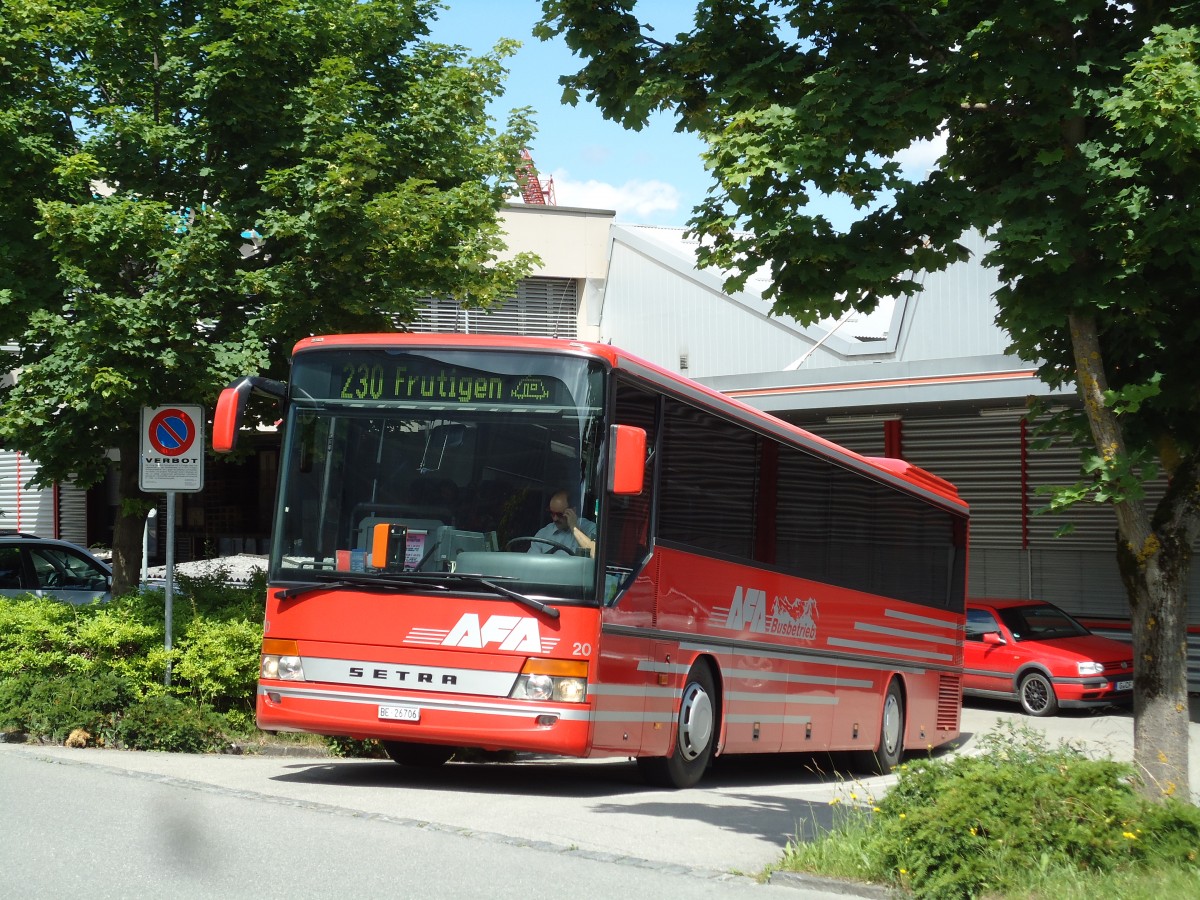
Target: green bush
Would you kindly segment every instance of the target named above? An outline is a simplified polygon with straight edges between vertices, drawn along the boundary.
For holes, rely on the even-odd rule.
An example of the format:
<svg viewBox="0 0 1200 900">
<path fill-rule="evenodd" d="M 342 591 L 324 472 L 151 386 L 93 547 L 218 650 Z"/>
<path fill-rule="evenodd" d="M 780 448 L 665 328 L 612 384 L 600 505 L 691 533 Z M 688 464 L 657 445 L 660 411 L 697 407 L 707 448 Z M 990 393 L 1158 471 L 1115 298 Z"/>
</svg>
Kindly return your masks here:
<svg viewBox="0 0 1200 900">
<path fill-rule="evenodd" d="M 56 741 L 63 741 L 73 730 L 81 728 L 95 736 L 109 733 L 120 712 L 137 697 L 136 685 L 123 676 L 113 673 L 88 674 L 68 673 L 47 677 L 39 673 L 24 673 L 0 682 L 0 721 L 4 726 Z"/>
<path fill-rule="evenodd" d="M 27 673 L 60 671 L 68 654 L 67 647 L 80 608 L 31 596 L 14 598 L 0 597 L 0 678 Z"/>
<path fill-rule="evenodd" d="M 197 701 L 223 710 L 232 707 L 253 707 L 262 637 L 262 625 L 244 620 L 218 621 L 196 618 L 189 626 L 180 643 L 177 662 L 172 669 L 181 690 L 187 689 Z"/>
<path fill-rule="evenodd" d="M 1067 744 L 1049 747 L 1040 733 L 1008 723 L 980 739 L 980 753 L 906 763 L 896 768 L 897 782 L 876 806 L 844 809 L 835 829 L 811 844 L 790 844 L 783 864 L 788 868 L 892 884 L 923 898 L 1042 895 L 1051 885 L 1166 870 L 1200 872 L 1200 810 L 1179 802 L 1155 803 L 1138 794 L 1132 765 L 1089 758 Z"/>
<path fill-rule="evenodd" d="M 1065 745 L 1050 750 L 1037 732 L 1010 730 L 987 735 L 980 741 L 982 756 L 960 755 L 948 760 L 916 762 L 900 770 L 898 783 L 879 804 L 873 848 L 882 869 L 904 874 L 904 880 L 924 897 L 962 897 L 1010 889 L 1015 874 L 1023 874 L 1029 867 L 1072 866 L 1091 871 L 1107 871 L 1129 857 L 1127 833 L 1139 810 L 1131 766 L 1107 760 L 1090 760 Z"/>
<path fill-rule="evenodd" d="M 842 808 L 834 829 L 814 842 L 787 846 L 784 868 L 891 884 L 921 898 L 1057 895 L 1070 883 L 1075 895 L 1088 896 L 1088 884 L 1120 878 L 1141 888 L 1141 877 L 1200 877 L 1200 809 L 1179 802 L 1155 803 L 1137 793 L 1133 766 L 1108 760 L 1091 760 L 1067 744 L 1050 747 L 1040 732 L 1006 723 L 978 740 L 980 753 L 903 764 L 896 769 L 897 782 L 876 806 Z"/>
<path fill-rule="evenodd" d="M 196 753 L 217 750 L 225 741 L 220 717 L 168 695 L 149 696 L 125 709 L 116 726 L 115 736 L 121 746 L 130 749 Z"/>
<path fill-rule="evenodd" d="M 220 746 L 225 734 L 246 735 L 253 731 L 253 715 L 265 581 L 260 577 L 249 587 L 230 587 L 218 573 L 200 578 L 180 578 L 181 588 L 174 602 L 172 651 L 165 650 L 164 592 L 149 590 L 116 598 L 111 603 L 76 606 L 38 597 L 0 598 L 0 726 L 26 731 L 33 739 L 63 740 L 74 728 L 86 728 L 98 742 L 150 749 L 200 749 Z M 173 684 L 163 686 L 169 661 Z"/>
</svg>

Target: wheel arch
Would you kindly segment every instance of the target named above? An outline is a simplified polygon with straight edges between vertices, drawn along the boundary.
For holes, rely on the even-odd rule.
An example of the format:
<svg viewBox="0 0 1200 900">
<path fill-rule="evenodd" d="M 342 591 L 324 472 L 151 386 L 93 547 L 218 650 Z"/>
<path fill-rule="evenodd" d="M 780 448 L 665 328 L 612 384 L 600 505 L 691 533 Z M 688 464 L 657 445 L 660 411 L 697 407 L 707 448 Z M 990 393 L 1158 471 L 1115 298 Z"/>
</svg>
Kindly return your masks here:
<svg viewBox="0 0 1200 900">
<path fill-rule="evenodd" d="M 1030 661 L 1025 663 L 1014 673 L 1011 684 L 1011 688 L 1014 696 L 1019 696 L 1020 685 L 1024 678 L 1031 673 L 1036 672 L 1042 675 L 1049 681 L 1052 686 L 1055 684 L 1055 677 L 1044 664 L 1034 661 Z"/>
</svg>

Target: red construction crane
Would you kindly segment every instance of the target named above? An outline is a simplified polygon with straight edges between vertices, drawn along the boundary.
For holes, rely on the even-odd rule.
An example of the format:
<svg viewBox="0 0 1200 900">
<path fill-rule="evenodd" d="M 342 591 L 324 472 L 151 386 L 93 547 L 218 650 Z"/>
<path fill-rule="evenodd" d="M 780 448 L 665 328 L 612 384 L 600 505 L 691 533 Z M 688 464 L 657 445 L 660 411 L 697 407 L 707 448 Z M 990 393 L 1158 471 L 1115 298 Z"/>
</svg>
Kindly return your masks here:
<svg viewBox="0 0 1200 900">
<path fill-rule="evenodd" d="M 516 172 L 517 183 L 523 199 L 526 204 L 539 205 L 556 205 L 552 177 L 541 180 L 528 149 L 522 149 L 521 154 L 522 161 L 518 166 Z"/>
</svg>

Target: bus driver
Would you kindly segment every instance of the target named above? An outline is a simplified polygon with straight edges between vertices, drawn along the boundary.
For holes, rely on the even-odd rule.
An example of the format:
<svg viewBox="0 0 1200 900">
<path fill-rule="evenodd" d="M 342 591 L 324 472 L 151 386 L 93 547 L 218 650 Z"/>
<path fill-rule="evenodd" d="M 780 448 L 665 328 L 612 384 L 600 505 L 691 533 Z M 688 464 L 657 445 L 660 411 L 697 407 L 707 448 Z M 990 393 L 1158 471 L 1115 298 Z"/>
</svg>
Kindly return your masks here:
<svg viewBox="0 0 1200 900">
<path fill-rule="evenodd" d="M 577 512 L 568 505 L 568 492 L 561 489 L 553 495 L 549 503 L 548 512 L 552 520 L 538 531 L 527 552 L 532 553 L 562 553 L 565 546 L 572 552 L 583 550 L 594 557 L 596 540 L 596 528 L 595 524 L 578 516 Z"/>
</svg>

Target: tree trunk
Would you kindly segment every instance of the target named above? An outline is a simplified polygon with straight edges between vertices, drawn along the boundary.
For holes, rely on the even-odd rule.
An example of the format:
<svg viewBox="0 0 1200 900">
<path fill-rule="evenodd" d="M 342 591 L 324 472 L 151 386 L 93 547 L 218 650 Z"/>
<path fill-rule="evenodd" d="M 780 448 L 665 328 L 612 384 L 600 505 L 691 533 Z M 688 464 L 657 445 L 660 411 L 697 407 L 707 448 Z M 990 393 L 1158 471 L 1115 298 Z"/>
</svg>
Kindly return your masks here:
<svg viewBox="0 0 1200 900">
<path fill-rule="evenodd" d="M 1168 490 L 1151 519 L 1144 499 L 1139 496 L 1118 496 L 1113 504 L 1118 523 L 1117 558 L 1131 607 L 1134 654 L 1134 763 L 1142 778 L 1143 793 L 1152 798 L 1174 797 L 1191 803 L 1188 755 L 1189 716 L 1186 673 L 1186 578 L 1191 558 L 1191 548 L 1200 524 L 1196 456 L 1171 470 Z M 1105 401 L 1107 382 L 1094 318 L 1071 316 L 1070 329 L 1079 389 L 1097 453 L 1108 463 L 1126 459 L 1126 448 L 1120 420 Z"/>
<path fill-rule="evenodd" d="M 113 539 L 113 595 L 118 596 L 137 589 L 139 583 L 145 522 L 152 498 L 139 489 L 139 452 L 135 443 L 120 448 L 117 513 Z"/>
<path fill-rule="evenodd" d="M 1125 540 L 1118 538 L 1118 560 L 1131 604 L 1135 670 L 1134 703 L 1134 761 L 1144 781 L 1144 792 L 1151 797 L 1175 797 L 1190 803 L 1188 755 L 1189 727 L 1186 662 L 1186 603 L 1185 582 L 1191 543 L 1182 543 L 1178 536 L 1155 534 L 1154 539 L 1162 546 L 1153 559 L 1140 563 Z"/>
</svg>

